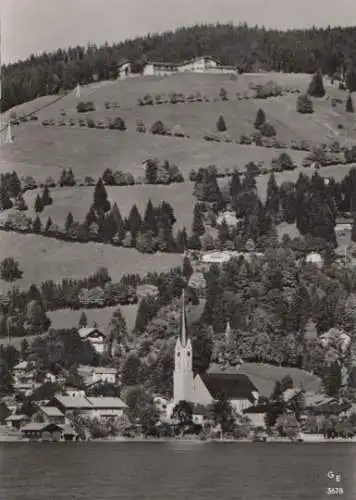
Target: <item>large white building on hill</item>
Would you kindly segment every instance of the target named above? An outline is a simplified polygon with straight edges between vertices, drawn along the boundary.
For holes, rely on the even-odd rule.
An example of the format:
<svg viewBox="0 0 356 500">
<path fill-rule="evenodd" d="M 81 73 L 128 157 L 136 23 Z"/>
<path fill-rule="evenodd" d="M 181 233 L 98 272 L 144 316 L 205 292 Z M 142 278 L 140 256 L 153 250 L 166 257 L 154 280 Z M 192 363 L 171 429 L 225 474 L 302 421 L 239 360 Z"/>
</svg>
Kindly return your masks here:
<svg viewBox="0 0 356 500">
<path fill-rule="evenodd" d="M 231 404 L 237 413 L 242 413 L 242 411 L 256 404 L 259 398 L 259 393 L 256 387 L 246 374 L 237 372 L 209 372 L 202 375 L 195 375 L 193 371 L 193 346 L 187 330 L 187 324 L 184 297 L 183 292 L 182 301 L 182 309 L 180 333 L 177 339 L 175 349 L 175 358 L 173 378 L 173 399 L 172 403 L 173 407 L 181 401 L 187 401 L 196 405 L 209 405 L 223 394 L 230 399 Z"/>
<path fill-rule="evenodd" d="M 143 75 L 150 76 L 166 76 L 181 73 L 200 73 L 223 74 L 237 74 L 236 67 L 232 66 L 223 65 L 217 60 L 209 56 L 203 56 L 179 63 L 159 62 L 149 62 L 144 66 Z"/>
</svg>

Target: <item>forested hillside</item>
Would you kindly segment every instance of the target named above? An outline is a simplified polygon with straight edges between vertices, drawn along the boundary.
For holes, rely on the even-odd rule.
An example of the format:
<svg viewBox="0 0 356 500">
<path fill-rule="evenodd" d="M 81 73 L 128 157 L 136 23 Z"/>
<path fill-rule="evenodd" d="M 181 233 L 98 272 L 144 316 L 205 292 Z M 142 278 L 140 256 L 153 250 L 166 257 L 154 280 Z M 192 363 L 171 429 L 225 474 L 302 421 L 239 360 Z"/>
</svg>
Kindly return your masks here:
<svg viewBox="0 0 356 500">
<path fill-rule="evenodd" d="M 41 96 L 73 88 L 78 82 L 85 84 L 96 80 L 117 79 L 117 63 L 126 58 L 132 59 L 135 65 L 135 71 L 139 72 L 146 60 L 155 59 L 174 62 L 205 54 L 216 57 L 226 64 L 235 65 L 242 71 L 248 72 L 257 70 L 311 73 L 318 69 L 327 74 L 339 73 L 344 76 L 347 72 L 351 73 L 356 65 L 356 27 L 282 31 L 271 30 L 243 25 L 238 26 L 217 24 L 195 26 L 129 40 L 110 46 L 106 44 L 100 48 L 92 45 L 85 48 L 79 46 L 65 50 L 60 49 L 52 53 L 44 53 L 38 57 L 32 56 L 27 60 L 2 67 L 2 86 L 3 92 L 1 106 L 3 112 L 14 106 Z"/>
</svg>

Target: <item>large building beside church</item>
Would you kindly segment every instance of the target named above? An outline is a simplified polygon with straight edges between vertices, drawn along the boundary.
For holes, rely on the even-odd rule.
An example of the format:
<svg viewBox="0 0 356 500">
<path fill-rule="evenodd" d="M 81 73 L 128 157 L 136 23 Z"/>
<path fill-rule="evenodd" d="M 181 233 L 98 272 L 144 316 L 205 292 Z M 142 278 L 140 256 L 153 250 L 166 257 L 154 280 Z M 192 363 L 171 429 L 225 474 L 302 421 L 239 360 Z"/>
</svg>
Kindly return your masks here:
<svg viewBox="0 0 356 500">
<path fill-rule="evenodd" d="M 176 342 L 175 351 L 175 358 L 173 380 L 173 406 L 182 401 L 187 401 L 199 405 L 207 405 L 218 399 L 220 395 L 224 394 L 229 398 L 232 405 L 236 412 L 240 413 L 247 408 L 256 404 L 259 397 L 259 392 L 247 374 L 236 372 L 209 372 L 202 375 L 194 375 L 193 368 L 193 348 L 187 327 L 184 292 L 182 298 L 182 307 L 180 332 Z"/>
</svg>

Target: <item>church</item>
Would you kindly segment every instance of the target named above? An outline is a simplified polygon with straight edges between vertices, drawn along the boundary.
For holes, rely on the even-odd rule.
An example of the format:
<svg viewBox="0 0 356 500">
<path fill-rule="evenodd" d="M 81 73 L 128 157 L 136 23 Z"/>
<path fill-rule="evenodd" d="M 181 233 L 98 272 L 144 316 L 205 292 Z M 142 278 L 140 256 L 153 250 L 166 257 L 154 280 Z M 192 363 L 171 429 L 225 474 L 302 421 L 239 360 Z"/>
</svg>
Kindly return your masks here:
<svg viewBox="0 0 356 500">
<path fill-rule="evenodd" d="M 257 404 L 259 398 L 259 394 L 258 390 L 247 374 L 242 373 L 238 371 L 230 372 L 218 371 L 220 372 L 208 372 L 201 375 L 193 373 L 193 348 L 191 340 L 189 336 L 185 305 L 185 298 L 183 290 L 182 299 L 182 308 L 179 335 L 176 342 L 174 356 L 173 391 L 173 401 L 170 403 L 174 406 L 181 401 L 187 401 L 195 405 L 209 405 L 223 394 L 230 400 L 232 406 L 236 412 L 240 414 L 246 409 Z"/>
</svg>

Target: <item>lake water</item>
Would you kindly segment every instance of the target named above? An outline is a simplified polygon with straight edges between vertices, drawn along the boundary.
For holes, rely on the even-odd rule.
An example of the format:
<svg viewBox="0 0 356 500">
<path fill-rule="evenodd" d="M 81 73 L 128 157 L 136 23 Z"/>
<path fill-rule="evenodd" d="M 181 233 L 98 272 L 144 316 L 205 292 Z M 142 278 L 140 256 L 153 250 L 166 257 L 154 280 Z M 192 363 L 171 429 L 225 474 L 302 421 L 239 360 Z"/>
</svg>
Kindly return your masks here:
<svg viewBox="0 0 356 500">
<path fill-rule="evenodd" d="M 352 444 L 314 444 L 206 443 L 92 443 L 0 443 L 0 500 L 188 500 L 269 500 L 300 499 L 321 500 L 334 496 L 327 493 L 327 487 L 341 487 L 344 491 L 342 500 L 356 500 L 356 447 Z M 340 483 L 327 478 L 328 471 L 342 474 Z"/>
</svg>

